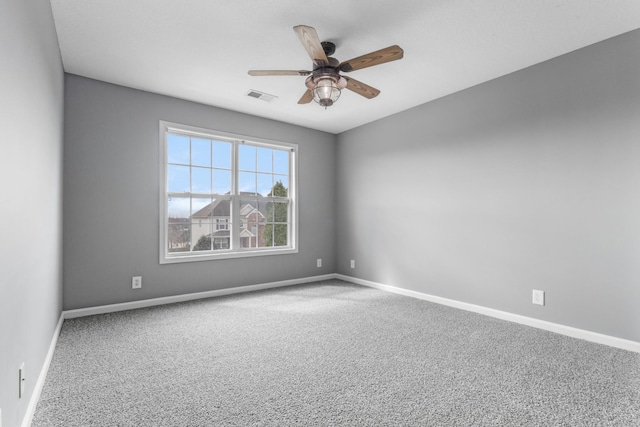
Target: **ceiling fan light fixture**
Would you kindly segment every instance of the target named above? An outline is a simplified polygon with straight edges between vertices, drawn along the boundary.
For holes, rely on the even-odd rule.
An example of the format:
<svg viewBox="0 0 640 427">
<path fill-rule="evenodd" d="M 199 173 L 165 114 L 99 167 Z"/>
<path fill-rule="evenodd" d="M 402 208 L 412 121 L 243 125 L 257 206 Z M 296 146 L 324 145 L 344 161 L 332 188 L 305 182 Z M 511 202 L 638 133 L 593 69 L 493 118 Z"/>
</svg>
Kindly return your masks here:
<svg viewBox="0 0 640 427">
<path fill-rule="evenodd" d="M 312 89 L 314 101 L 320 105 L 326 108 L 333 105 L 338 99 L 340 97 L 341 91 L 339 80 L 345 80 L 342 78 L 338 79 L 335 75 L 321 75 L 313 79 L 314 88 Z"/>
</svg>

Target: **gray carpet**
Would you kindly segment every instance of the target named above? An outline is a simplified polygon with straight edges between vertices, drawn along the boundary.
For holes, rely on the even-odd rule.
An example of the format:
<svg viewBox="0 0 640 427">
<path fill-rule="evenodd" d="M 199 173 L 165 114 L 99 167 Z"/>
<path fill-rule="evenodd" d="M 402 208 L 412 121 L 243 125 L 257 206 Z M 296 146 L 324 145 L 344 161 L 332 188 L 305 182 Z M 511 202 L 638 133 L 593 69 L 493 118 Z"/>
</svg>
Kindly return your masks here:
<svg viewBox="0 0 640 427">
<path fill-rule="evenodd" d="M 619 350 L 443 306 L 338 281 L 324 282 L 69 320 L 65 320 L 32 426 L 253 426 L 324 425 L 367 426 L 376 425 L 483 426 L 640 426 L 640 354 Z"/>
</svg>

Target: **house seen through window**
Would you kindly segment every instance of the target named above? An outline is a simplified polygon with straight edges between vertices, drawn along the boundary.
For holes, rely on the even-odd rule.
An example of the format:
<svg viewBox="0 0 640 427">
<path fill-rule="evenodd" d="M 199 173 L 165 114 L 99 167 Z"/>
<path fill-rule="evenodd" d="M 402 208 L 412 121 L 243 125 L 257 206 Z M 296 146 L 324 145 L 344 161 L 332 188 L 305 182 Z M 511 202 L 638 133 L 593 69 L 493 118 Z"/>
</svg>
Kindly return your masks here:
<svg viewBox="0 0 640 427">
<path fill-rule="evenodd" d="M 261 140 L 161 122 L 161 142 L 164 156 L 161 227 L 160 262 L 175 262 L 295 252 L 296 219 L 295 210 L 295 145 Z"/>
</svg>

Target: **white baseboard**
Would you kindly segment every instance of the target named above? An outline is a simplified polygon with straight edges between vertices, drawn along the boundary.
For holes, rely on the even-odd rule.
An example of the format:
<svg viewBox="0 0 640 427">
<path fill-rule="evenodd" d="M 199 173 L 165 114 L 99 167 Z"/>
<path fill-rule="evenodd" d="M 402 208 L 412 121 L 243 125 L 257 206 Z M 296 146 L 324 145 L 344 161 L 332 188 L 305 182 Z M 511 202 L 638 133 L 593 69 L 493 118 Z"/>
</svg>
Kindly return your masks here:
<svg viewBox="0 0 640 427">
<path fill-rule="evenodd" d="M 48 351 L 41 369 L 32 394 L 27 407 L 26 413 L 23 419 L 22 427 L 30 427 L 32 423 L 33 417 L 42 392 L 50 364 L 52 360 L 58 339 L 62 326 L 64 318 L 63 314 L 61 313 L 52 338 Z"/>
<path fill-rule="evenodd" d="M 398 294 L 481 314 L 508 321 L 557 333 L 571 337 L 626 350 L 640 353 L 640 342 L 633 341 L 589 331 L 541 320 L 511 313 L 471 304 L 418 292 L 356 278 L 339 274 L 334 276 L 341 280 Z"/>
<path fill-rule="evenodd" d="M 325 280 L 336 279 L 336 274 L 327 274 L 318 276 L 252 285 L 201 292 L 149 299 L 137 301 L 107 305 L 78 309 L 64 311 L 63 314 L 65 319 L 108 313 L 175 303 L 201 299 L 227 295 L 288 286 Z"/>
<path fill-rule="evenodd" d="M 512 322 L 545 330 L 580 339 L 613 347 L 640 353 L 640 342 L 633 341 L 567 326 L 533 318 L 476 305 L 383 284 L 340 274 L 328 274 L 318 276 L 252 285 L 151 299 L 64 311 L 62 315 L 65 319 L 148 307 L 247 292 L 307 283 L 325 280 L 338 279 L 357 284 L 456 308 L 477 313 Z M 59 332 L 59 325 L 55 339 Z"/>
</svg>

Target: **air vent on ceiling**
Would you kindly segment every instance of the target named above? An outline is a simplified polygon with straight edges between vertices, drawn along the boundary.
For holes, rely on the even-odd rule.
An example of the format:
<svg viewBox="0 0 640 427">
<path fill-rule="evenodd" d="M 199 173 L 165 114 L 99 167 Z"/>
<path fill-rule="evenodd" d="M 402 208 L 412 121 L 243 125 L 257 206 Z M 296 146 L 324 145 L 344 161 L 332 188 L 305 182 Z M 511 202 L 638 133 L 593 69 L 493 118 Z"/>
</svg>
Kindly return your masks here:
<svg viewBox="0 0 640 427">
<path fill-rule="evenodd" d="M 278 97 L 276 96 L 264 93 L 254 90 L 250 90 L 247 94 L 247 96 L 259 99 L 267 102 L 271 102 Z"/>
</svg>

